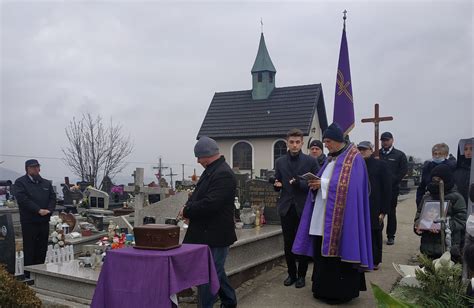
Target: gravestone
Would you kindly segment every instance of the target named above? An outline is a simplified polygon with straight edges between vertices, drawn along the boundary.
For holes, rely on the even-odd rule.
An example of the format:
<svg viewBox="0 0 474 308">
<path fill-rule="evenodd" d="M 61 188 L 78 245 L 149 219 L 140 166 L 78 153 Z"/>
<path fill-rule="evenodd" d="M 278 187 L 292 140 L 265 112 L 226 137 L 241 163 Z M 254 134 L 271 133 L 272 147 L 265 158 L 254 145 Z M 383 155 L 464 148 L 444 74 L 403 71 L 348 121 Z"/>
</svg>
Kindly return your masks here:
<svg viewBox="0 0 474 308">
<path fill-rule="evenodd" d="M 16 254 L 15 245 L 15 237 L 11 213 L 6 213 L 4 214 L 0 214 L 0 263 L 5 264 L 9 273 L 15 274 L 15 252 Z"/>
<path fill-rule="evenodd" d="M 134 201 L 133 206 L 135 210 L 135 226 L 141 226 L 143 223 L 143 217 L 148 215 L 142 216 L 142 215 L 140 210 L 144 208 L 145 204 L 145 199 L 147 195 L 154 194 L 159 194 L 161 200 L 163 200 L 166 193 L 168 193 L 169 189 L 160 187 L 146 187 L 143 185 L 144 181 L 144 168 L 136 168 L 133 174 L 134 178 L 134 186 L 126 186 L 124 189 L 125 192 L 130 192 L 134 193 Z"/>
<path fill-rule="evenodd" d="M 97 215 L 91 214 L 87 216 L 87 222 L 93 224 L 97 231 L 104 231 L 104 216 L 102 215 Z"/>
<path fill-rule="evenodd" d="M 93 186 L 93 183 L 85 181 L 79 181 L 81 182 L 77 182 L 77 184 L 79 187 L 82 193 L 83 192 L 85 191 L 87 187 L 92 186 Z"/>
<path fill-rule="evenodd" d="M 104 192 L 88 186 L 87 190 L 86 195 L 87 193 L 90 208 L 104 209 L 108 209 L 109 205 L 109 196 L 108 194 Z"/>
<path fill-rule="evenodd" d="M 83 200 L 83 195 L 81 191 L 71 191 L 70 188 L 65 185 L 63 185 L 62 189 L 64 201 L 64 205 L 70 205 L 74 204 L 74 200 L 75 201 L 77 205 L 82 198 Z"/>
<path fill-rule="evenodd" d="M 279 196 L 279 193 L 275 191 L 273 185 L 267 181 L 259 180 L 250 180 L 246 182 L 246 196 L 245 200 L 249 202 L 252 207 L 257 207 L 261 208 L 264 207 L 264 213 L 265 219 L 267 224 L 280 224 L 280 217 L 277 211 L 277 200 Z"/>
<path fill-rule="evenodd" d="M 137 214 L 141 217 L 145 217 L 147 216 L 156 218 L 156 224 L 164 224 L 167 218 L 176 218 L 180 210 L 185 204 L 188 199 L 188 192 L 177 192 L 176 194 L 142 209 L 135 212 L 135 226 L 137 221 Z"/>
<path fill-rule="evenodd" d="M 240 174 L 236 173 L 234 174 L 237 181 L 236 196 L 237 197 L 238 197 L 240 203 L 243 204 L 245 200 L 246 196 L 245 193 L 246 187 L 246 183 L 249 179 L 249 175 L 247 174 Z"/>
<path fill-rule="evenodd" d="M 101 190 L 109 194 L 111 193 L 111 190 L 114 185 L 111 180 L 110 177 L 106 176 L 105 176 L 102 181 L 102 186 Z"/>
</svg>

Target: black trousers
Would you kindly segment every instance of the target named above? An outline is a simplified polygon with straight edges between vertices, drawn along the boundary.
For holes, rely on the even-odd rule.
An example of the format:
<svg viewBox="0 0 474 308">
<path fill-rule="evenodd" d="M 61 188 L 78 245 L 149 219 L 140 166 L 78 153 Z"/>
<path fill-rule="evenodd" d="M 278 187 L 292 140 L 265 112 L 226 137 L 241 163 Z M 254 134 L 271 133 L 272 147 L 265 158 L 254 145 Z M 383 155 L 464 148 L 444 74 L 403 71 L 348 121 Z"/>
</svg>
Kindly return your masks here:
<svg viewBox="0 0 474 308">
<path fill-rule="evenodd" d="M 387 238 L 394 238 L 396 233 L 397 227 L 396 209 L 397 205 L 398 198 L 399 192 L 398 190 L 394 190 L 392 193 L 391 203 L 390 205 L 390 209 L 387 215 L 387 226 L 386 230 Z"/>
<path fill-rule="evenodd" d="M 372 245 L 373 261 L 375 266 L 382 262 L 382 258 L 383 240 L 382 232 L 383 230 L 383 225 L 382 228 L 376 229 L 372 229 Z"/>
<path fill-rule="evenodd" d="M 291 252 L 292 248 L 297 231 L 300 222 L 300 218 L 297 214 L 296 209 L 294 205 L 292 205 L 285 216 L 280 216 L 283 236 L 284 242 L 284 247 L 285 257 L 288 269 L 288 275 L 294 278 L 305 277 L 307 272 L 308 266 L 309 257 L 305 256 L 296 255 Z"/>
<path fill-rule="evenodd" d="M 29 265 L 42 264 L 45 262 L 46 255 L 48 243 L 49 231 L 49 222 L 43 223 L 21 223 L 23 239 L 24 263 L 25 266 Z"/>
</svg>

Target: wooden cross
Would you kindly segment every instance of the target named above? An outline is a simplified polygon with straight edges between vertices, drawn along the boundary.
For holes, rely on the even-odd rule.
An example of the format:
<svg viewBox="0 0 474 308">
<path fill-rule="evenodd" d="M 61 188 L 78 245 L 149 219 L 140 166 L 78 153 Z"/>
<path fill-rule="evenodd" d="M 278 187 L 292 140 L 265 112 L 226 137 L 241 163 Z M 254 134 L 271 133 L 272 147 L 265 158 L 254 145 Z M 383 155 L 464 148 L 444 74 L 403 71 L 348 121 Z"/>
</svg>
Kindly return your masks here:
<svg viewBox="0 0 474 308">
<path fill-rule="evenodd" d="M 177 175 L 178 174 L 174 174 L 172 168 L 170 168 L 170 174 L 165 175 L 168 176 L 170 176 L 170 188 L 173 189 L 173 177 Z"/>
<path fill-rule="evenodd" d="M 379 155 L 379 123 L 383 121 L 392 121 L 393 117 L 392 116 L 380 117 L 379 114 L 379 105 L 377 102 L 375 105 L 375 116 L 372 118 L 366 118 L 361 120 L 362 123 L 366 123 L 370 122 L 374 123 L 375 129 L 374 140 L 375 138 L 374 146 L 375 144 L 375 150 L 374 154 L 378 159 Z"/>
</svg>

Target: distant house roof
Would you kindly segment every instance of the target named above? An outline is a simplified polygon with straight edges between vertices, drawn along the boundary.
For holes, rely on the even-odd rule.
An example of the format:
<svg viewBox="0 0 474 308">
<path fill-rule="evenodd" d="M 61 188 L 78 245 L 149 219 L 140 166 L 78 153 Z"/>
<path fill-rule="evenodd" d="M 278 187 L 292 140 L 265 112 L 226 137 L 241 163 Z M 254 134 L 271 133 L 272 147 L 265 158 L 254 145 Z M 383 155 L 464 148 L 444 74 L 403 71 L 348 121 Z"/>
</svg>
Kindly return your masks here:
<svg viewBox="0 0 474 308">
<path fill-rule="evenodd" d="M 314 113 L 317 112 L 321 130 L 325 130 L 328 126 L 321 84 L 275 88 L 268 99 L 252 100 L 252 90 L 215 93 L 197 137 L 206 136 L 217 139 L 221 138 L 284 137 L 291 128 L 300 128 L 305 134 L 309 136 Z"/>
</svg>

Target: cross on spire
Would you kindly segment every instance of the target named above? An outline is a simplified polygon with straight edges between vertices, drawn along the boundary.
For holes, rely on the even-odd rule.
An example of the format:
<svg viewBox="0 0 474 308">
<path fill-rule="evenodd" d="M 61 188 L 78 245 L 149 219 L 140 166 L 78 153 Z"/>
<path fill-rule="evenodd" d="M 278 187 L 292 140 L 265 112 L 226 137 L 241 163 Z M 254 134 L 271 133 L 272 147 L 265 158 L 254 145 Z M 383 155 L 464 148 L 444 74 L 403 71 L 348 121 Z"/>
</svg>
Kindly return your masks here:
<svg viewBox="0 0 474 308">
<path fill-rule="evenodd" d="M 346 13 L 347 15 L 347 10 L 344 10 L 343 13 L 344 14 L 343 17 L 343 26 L 345 30 L 345 22 L 347 18 Z"/>
<path fill-rule="evenodd" d="M 383 121 L 392 121 L 393 117 L 392 116 L 380 117 L 379 114 L 379 105 L 377 102 L 374 106 L 374 112 L 375 116 L 373 118 L 369 118 L 361 119 L 362 124 L 363 123 L 367 123 L 371 122 L 374 123 L 375 128 L 374 131 L 374 139 L 375 150 L 374 154 L 378 159 L 379 155 L 379 123 Z"/>
<path fill-rule="evenodd" d="M 263 24 L 263 19 L 262 17 L 260 21 L 261 27 L 261 33 L 263 33 L 263 29 L 264 23 Z"/>
</svg>

